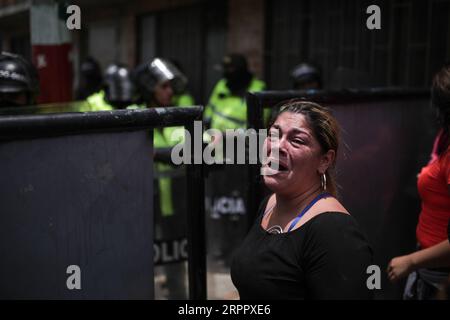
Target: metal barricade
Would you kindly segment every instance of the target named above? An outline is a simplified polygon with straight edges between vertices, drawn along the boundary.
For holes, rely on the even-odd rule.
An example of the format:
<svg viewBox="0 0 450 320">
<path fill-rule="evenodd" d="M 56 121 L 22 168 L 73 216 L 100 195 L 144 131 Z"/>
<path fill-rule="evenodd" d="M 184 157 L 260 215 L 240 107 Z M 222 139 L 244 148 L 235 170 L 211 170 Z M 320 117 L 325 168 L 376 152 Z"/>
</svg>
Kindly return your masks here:
<svg viewBox="0 0 450 320">
<path fill-rule="evenodd" d="M 194 120 L 201 119 L 202 107 L 193 106 L 185 108 L 161 108 L 137 110 L 123 110 L 79 113 L 64 108 L 45 113 L 31 108 L 29 114 L 0 116 L 0 199 L 1 205 L 0 224 L 1 228 L 0 297 L 7 299 L 152 299 L 154 295 L 153 272 L 154 253 L 153 248 L 153 141 L 152 128 L 170 126 L 184 126 L 192 134 Z M 203 166 L 192 161 L 186 167 L 187 210 L 188 214 L 187 243 L 189 275 L 189 298 L 194 299 L 206 299 L 206 277 Z M 194 149 L 189 158 L 194 159 Z M 70 113 L 56 113 L 62 110 Z"/>
</svg>

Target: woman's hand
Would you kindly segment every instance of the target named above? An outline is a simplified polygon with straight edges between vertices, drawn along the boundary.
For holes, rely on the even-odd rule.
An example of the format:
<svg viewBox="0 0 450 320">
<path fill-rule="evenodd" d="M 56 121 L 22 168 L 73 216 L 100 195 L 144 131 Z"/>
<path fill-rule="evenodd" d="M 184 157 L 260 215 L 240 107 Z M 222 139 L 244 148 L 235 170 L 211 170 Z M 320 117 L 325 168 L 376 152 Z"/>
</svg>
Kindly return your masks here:
<svg viewBox="0 0 450 320">
<path fill-rule="evenodd" d="M 387 269 L 388 277 L 390 281 L 395 282 L 407 276 L 413 271 L 414 271 L 414 266 L 413 261 L 410 255 L 407 255 L 398 257 L 392 259 L 389 264 Z"/>
</svg>

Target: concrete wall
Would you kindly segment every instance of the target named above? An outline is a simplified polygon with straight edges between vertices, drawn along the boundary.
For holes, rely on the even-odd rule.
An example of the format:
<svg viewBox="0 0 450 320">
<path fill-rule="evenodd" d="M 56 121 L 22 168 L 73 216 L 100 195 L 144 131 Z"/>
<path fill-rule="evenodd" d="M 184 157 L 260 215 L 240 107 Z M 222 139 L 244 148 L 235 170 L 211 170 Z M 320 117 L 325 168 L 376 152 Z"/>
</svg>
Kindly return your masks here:
<svg viewBox="0 0 450 320">
<path fill-rule="evenodd" d="M 229 0 L 228 7 L 228 40 L 227 47 L 229 52 L 236 52 L 244 54 L 248 57 L 250 67 L 258 76 L 262 76 L 264 68 L 264 18 L 265 14 L 264 9 L 264 0 Z M 191 5 L 202 2 L 197 0 L 154 0 L 152 1 L 137 1 L 105 7 L 104 5 L 87 5 L 88 10 L 84 10 L 83 15 L 83 22 L 87 27 L 90 23 L 105 20 L 112 20 L 118 23 L 120 31 L 120 58 L 124 61 L 131 65 L 135 65 L 138 47 L 137 42 L 137 21 L 139 16 L 153 12 L 164 10 L 169 10 Z"/>
<path fill-rule="evenodd" d="M 233 52 L 242 53 L 248 57 L 250 69 L 255 72 L 257 76 L 262 77 L 264 68 L 264 38 L 265 34 L 264 29 L 265 20 L 264 22 L 265 11 L 263 0 L 229 0 L 228 51 Z"/>
<path fill-rule="evenodd" d="M 138 22 L 140 16 L 154 12 L 177 9 L 201 3 L 211 5 L 210 1 L 192 0 L 154 0 L 150 1 L 144 0 L 112 0 L 108 1 L 102 0 L 74 0 L 70 3 L 79 5 L 82 11 L 82 31 L 71 31 L 74 53 L 75 78 L 77 78 L 78 66 L 81 59 L 91 53 L 89 47 L 89 33 L 91 29 L 100 26 L 108 25 L 115 30 L 115 38 L 117 43 L 97 51 L 105 52 L 109 54 L 97 57 L 104 64 L 110 63 L 112 59 L 126 63 L 133 68 L 138 62 L 139 42 L 139 29 Z M 228 0 L 228 21 L 226 47 L 228 52 L 237 52 L 246 55 L 249 61 L 250 69 L 260 77 L 264 74 L 264 19 L 265 15 L 264 0 Z M 8 17 L 2 17 L 2 12 L 6 12 L 12 8 L 23 3 L 23 1 L 0 0 L 0 26 L 3 20 L 9 26 Z M 4 48 L 8 48 L 9 38 L 13 31 L 4 32 L 5 28 L 2 28 Z M 16 26 L 13 30 L 19 30 Z"/>
<path fill-rule="evenodd" d="M 158 11 L 178 8 L 201 2 L 197 0 L 153 0 L 151 1 L 121 1 L 114 5 L 110 5 L 97 1 L 83 2 L 85 1 L 73 1 L 79 3 L 83 11 L 82 24 L 88 28 L 92 24 L 102 21 L 114 23 L 116 24 L 118 34 L 117 35 L 118 42 L 116 47 L 111 50 L 118 50 L 117 59 L 131 66 L 135 66 L 137 62 L 137 54 L 139 47 L 137 42 L 138 36 L 137 23 L 139 16 Z"/>
</svg>

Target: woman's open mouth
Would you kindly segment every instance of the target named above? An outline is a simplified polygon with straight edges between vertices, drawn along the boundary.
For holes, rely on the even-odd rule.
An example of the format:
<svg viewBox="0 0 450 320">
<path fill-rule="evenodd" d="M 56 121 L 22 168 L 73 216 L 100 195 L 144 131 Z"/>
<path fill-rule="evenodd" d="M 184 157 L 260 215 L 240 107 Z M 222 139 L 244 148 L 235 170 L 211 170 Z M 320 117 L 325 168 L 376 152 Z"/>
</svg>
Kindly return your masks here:
<svg viewBox="0 0 450 320">
<path fill-rule="evenodd" d="M 289 167 L 288 166 L 285 162 L 281 161 L 278 161 L 274 159 L 272 160 L 270 160 L 265 167 L 270 170 L 274 173 L 285 173 L 289 171 Z"/>
</svg>

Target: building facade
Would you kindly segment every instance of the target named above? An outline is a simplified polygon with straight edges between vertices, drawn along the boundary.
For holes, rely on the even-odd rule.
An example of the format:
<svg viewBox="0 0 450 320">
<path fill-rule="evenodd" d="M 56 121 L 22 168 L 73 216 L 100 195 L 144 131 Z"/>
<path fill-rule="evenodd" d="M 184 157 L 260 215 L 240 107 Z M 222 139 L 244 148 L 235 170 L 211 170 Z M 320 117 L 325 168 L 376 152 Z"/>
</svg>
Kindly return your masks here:
<svg viewBox="0 0 450 320">
<path fill-rule="evenodd" d="M 82 26 L 81 30 L 69 31 L 72 41 L 75 80 L 79 63 L 84 57 L 91 56 L 97 59 L 103 67 L 112 62 L 123 62 L 132 67 L 155 56 L 164 56 L 178 61 L 190 79 L 191 90 L 199 103 L 205 103 L 214 84 L 220 77 L 220 72 L 215 67 L 226 52 L 238 52 L 248 56 L 250 67 L 258 76 L 265 79 L 270 89 L 287 89 L 291 88 L 290 71 L 295 65 L 303 61 L 312 61 L 321 67 L 326 88 L 385 86 L 402 86 L 423 88 L 429 86 L 432 74 L 448 59 L 450 52 L 450 0 L 379 0 L 375 1 L 343 0 L 219 0 L 210 1 L 198 0 L 72 0 L 64 3 L 80 5 Z M 35 3 L 53 0 L 0 0 L 0 49 L 20 53 L 29 58 L 32 54 L 30 42 L 30 7 Z M 366 26 L 366 7 L 376 3 L 381 9 L 381 30 L 368 30 Z"/>
</svg>

